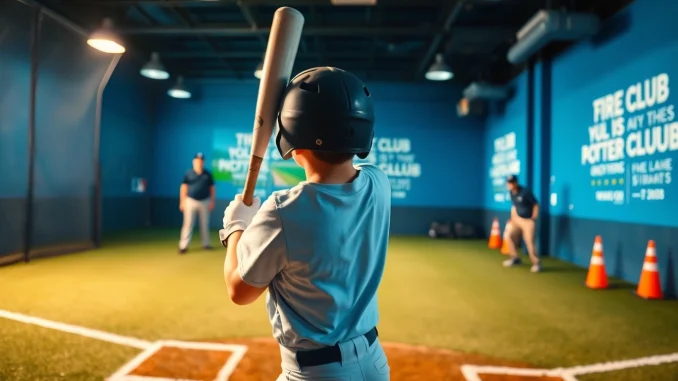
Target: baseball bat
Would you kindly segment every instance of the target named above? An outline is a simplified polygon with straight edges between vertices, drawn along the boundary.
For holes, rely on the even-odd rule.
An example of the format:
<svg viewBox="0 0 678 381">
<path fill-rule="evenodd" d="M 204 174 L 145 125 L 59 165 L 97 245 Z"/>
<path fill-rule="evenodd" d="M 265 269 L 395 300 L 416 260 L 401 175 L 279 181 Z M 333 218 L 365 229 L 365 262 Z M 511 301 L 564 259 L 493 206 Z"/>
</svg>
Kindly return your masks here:
<svg viewBox="0 0 678 381">
<path fill-rule="evenodd" d="M 274 14 L 263 65 L 263 71 L 259 87 L 253 131 L 250 161 L 243 194 L 244 205 L 252 205 L 255 188 L 261 165 L 266 154 L 276 121 L 282 95 L 290 79 L 291 73 L 298 49 L 304 22 L 304 16 L 294 8 L 286 7 L 280 7 Z"/>
</svg>

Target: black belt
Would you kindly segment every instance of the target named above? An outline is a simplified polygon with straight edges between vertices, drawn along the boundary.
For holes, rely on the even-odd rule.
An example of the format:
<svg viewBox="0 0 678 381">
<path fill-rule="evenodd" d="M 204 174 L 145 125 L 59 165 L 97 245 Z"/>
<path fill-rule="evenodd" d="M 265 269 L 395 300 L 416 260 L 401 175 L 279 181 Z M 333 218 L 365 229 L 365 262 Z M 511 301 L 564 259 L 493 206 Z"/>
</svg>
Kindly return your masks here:
<svg viewBox="0 0 678 381">
<path fill-rule="evenodd" d="M 342 359 L 339 344 L 335 344 L 334 346 L 307 351 L 297 351 L 296 356 L 297 362 L 300 367 L 306 367 L 323 365 L 336 362 L 341 362 Z M 378 336 L 378 331 L 375 327 L 364 335 L 367 340 L 369 345 L 371 346 Z"/>
</svg>

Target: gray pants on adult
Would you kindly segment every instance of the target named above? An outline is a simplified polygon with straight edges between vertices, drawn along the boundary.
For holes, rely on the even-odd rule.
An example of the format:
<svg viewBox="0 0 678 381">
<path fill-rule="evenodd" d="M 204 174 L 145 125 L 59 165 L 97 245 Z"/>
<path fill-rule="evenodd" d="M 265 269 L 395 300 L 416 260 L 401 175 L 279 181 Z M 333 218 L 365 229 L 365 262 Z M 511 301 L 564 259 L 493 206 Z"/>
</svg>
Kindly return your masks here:
<svg viewBox="0 0 678 381">
<path fill-rule="evenodd" d="M 179 245 L 179 250 L 185 250 L 191 242 L 196 214 L 199 214 L 199 221 L 202 243 L 203 247 L 210 247 L 209 226 L 209 222 L 210 210 L 209 212 L 210 199 L 196 200 L 189 197 L 186 197 L 184 204 L 183 217 L 183 222 Z"/>
<path fill-rule="evenodd" d="M 541 270 L 540 258 L 536 250 L 536 245 L 535 241 L 536 235 L 536 222 L 532 219 L 516 216 L 511 219 L 507 227 L 508 233 L 506 238 L 510 240 L 508 242 L 510 258 L 504 261 L 504 266 L 509 267 L 519 264 L 520 260 L 517 253 L 516 243 L 520 242 L 521 237 L 525 244 L 526 249 L 532 263 L 531 272 L 540 272 Z"/>
</svg>

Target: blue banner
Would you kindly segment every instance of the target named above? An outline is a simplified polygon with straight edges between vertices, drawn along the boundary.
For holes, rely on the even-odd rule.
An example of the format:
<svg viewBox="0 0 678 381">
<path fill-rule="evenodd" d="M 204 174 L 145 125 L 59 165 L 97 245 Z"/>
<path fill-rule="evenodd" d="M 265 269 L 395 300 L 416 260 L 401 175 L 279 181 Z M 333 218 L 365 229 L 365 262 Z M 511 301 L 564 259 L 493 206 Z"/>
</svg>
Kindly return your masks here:
<svg viewBox="0 0 678 381">
<path fill-rule="evenodd" d="M 403 137 L 376 137 L 373 139 L 372 150 L 366 159 L 362 160 L 356 158 L 355 163 L 369 163 L 378 166 L 389 178 L 391 184 L 392 194 L 392 199 L 397 200 L 407 200 L 409 195 L 412 190 L 422 186 L 421 182 L 417 181 L 422 175 L 422 166 L 417 160 L 417 156 L 413 151 L 412 142 L 409 138 Z"/>
<path fill-rule="evenodd" d="M 581 164 L 588 168 L 593 199 L 597 202 L 619 205 L 627 205 L 668 200 L 678 201 L 671 188 L 673 167 L 671 152 L 678 151 L 678 123 L 674 122 L 676 115 L 674 105 L 669 102 L 669 75 L 662 73 L 600 97 L 592 101 L 592 122 L 588 129 L 587 143 L 581 146 Z"/>
<path fill-rule="evenodd" d="M 674 211 L 678 210 L 678 188 L 674 176 L 674 159 L 678 159 L 678 122 L 676 118 L 675 96 L 671 93 L 671 76 L 665 71 L 657 71 L 644 77 L 632 78 L 625 76 L 627 82 L 616 88 L 610 86 L 609 80 L 604 82 L 607 89 L 596 93 L 592 92 L 588 101 L 580 95 L 560 100 L 554 103 L 553 154 L 553 176 L 551 180 L 551 201 L 555 214 L 566 214 L 587 218 L 598 218 L 631 222 L 673 226 L 677 224 Z M 562 120 L 558 115 L 569 115 L 568 121 Z M 572 112 L 573 108 L 588 111 L 579 113 Z"/>
<path fill-rule="evenodd" d="M 457 185 L 465 180 L 458 176 L 470 170 L 476 174 L 480 166 L 480 134 L 473 132 L 474 139 L 466 146 L 462 145 L 454 150 L 449 150 L 449 144 L 459 132 L 434 130 L 424 133 L 399 133 L 392 129 L 392 135 L 375 136 L 369 156 L 363 160 L 356 158 L 355 163 L 371 163 L 381 168 L 390 179 L 392 190 L 393 205 L 440 206 L 454 205 L 471 206 L 480 204 L 480 183 L 474 180 L 472 173 L 470 184 L 463 187 Z M 251 132 L 239 131 L 232 129 L 215 129 L 213 133 L 213 150 L 211 169 L 220 194 L 235 194 L 243 191 L 248 169 L 252 136 Z M 263 198 L 280 189 L 288 189 L 305 180 L 305 171 L 292 160 L 282 160 L 272 138 L 261 168 L 256 189 L 256 195 Z M 445 167 L 446 160 L 453 169 L 441 172 L 440 167 Z"/>
<path fill-rule="evenodd" d="M 494 139 L 492 146 L 493 147 L 489 171 L 489 175 L 493 195 L 493 199 L 496 204 L 511 204 L 510 195 L 507 188 L 507 180 L 510 175 L 515 175 L 520 179 L 522 174 L 521 167 L 521 161 L 519 154 L 517 136 L 515 132 L 510 132 Z"/>
</svg>

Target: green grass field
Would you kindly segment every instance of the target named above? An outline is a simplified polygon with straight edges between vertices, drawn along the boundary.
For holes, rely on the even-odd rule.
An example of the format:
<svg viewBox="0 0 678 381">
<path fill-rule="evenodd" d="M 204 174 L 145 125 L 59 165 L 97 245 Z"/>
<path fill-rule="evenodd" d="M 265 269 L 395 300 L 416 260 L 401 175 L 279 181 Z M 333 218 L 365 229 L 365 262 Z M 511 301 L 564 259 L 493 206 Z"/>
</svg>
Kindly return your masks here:
<svg viewBox="0 0 678 381">
<path fill-rule="evenodd" d="M 586 270 L 551 259 L 544 260 L 544 273 L 530 274 L 527 266 L 506 269 L 501 266 L 503 256 L 486 248 L 485 242 L 463 242 L 397 237 L 391 242 L 386 272 L 379 295 L 381 316 L 380 333 L 383 341 L 418 344 L 527 363 L 544 368 L 572 366 L 678 352 L 678 301 L 646 301 L 633 296 L 633 286 L 613 280 L 614 289 L 594 292 L 583 287 Z M 0 268 L 0 309 L 144 339 L 212 340 L 237 337 L 267 337 L 271 332 L 262 298 L 251 306 L 239 307 L 229 303 L 222 277 L 224 253 L 220 250 L 208 252 L 196 249 L 184 257 L 176 254 L 176 231 L 153 231 L 129 233 L 109 238 L 101 250 L 46 259 Z M 108 376 L 136 354 L 138 350 L 0 318 L 0 380 L 97 380 Z M 678 381 L 678 363 L 578 377 L 582 381 Z"/>
</svg>

